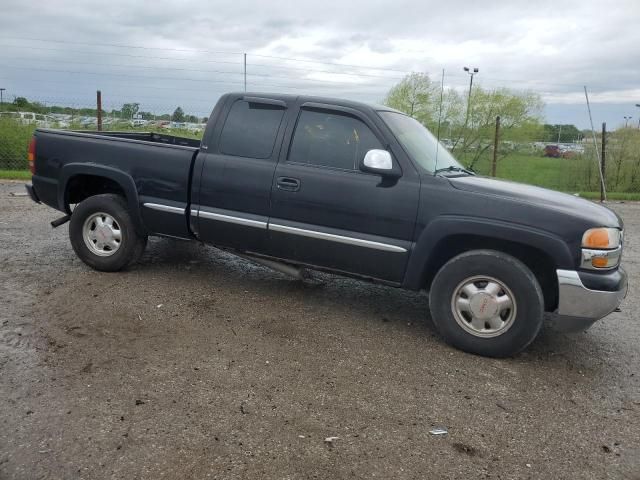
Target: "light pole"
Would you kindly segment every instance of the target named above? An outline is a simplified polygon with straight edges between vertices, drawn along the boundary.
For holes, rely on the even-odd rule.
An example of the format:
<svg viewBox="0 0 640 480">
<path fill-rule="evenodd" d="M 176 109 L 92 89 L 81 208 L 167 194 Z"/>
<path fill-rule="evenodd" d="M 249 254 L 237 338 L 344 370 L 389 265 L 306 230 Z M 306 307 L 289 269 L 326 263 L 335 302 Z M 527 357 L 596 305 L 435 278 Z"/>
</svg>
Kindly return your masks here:
<svg viewBox="0 0 640 480">
<path fill-rule="evenodd" d="M 465 128 L 466 128 L 468 120 L 470 110 L 470 106 L 472 89 L 474 75 L 478 73 L 479 71 L 478 67 L 471 69 L 470 68 L 466 66 L 462 69 L 470 75 L 470 83 L 468 95 L 468 102 L 466 116 L 465 124 Z"/>
<path fill-rule="evenodd" d="M 5 88 L 0 88 L 0 109 L 4 108 L 3 107 L 3 92 L 7 89 Z"/>
<path fill-rule="evenodd" d="M 470 75 L 470 83 L 468 95 L 468 101 L 465 119 L 464 129 L 463 148 L 463 153 L 466 158 L 466 148 L 468 133 L 467 129 L 468 125 L 468 121 L 470 112 L 470 107 L 472 88 L 474 75 L 478 73 L 479 71 L 478 67 L 470 68 L 466 66 L 462 69 Z"/>
<path fill-rule="evenodd" d="M 628 126 L 628 122 L 633 118 L 630 116 L 626 116 L 622 117 L 625 119 L 625 128 L 629 127 Z"/>
</svg>

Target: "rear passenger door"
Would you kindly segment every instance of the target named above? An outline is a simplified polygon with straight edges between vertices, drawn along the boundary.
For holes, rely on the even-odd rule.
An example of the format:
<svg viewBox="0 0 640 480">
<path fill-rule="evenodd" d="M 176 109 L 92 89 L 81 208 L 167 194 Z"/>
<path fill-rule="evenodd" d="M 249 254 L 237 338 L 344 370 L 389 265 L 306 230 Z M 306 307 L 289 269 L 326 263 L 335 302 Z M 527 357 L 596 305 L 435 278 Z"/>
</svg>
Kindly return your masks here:
<svg viewBox="0 0 640 480">
<path fill-rule="evenodd" d="M 414 169 L 403 166 L 403 176 L 392 180 L 359 170 L 359 163 L 370 149 L 388 149 L 379 130 L 369 118 L 350 108 L 312 103 L 304 103 L 301 108 L 296 122 L 292 122 L 285 140 L 291 139 L 288 149 L 283 149 L 275 174 L 272 190 L 272 206 L 269 226 L 270 252 L 273 256 L 292 259 L 302 263 L 397 282 L 402 281 L 411 244 L 419 197 L 420 182 Z"/>
<path fill-rule="evenodd" d="M 206 242 L 245 251 L 261 252 L 266 248 L 267 228 L 270 207 L 269 200 L 272 181 L 283 133 L 286 105 L 285 101 L 253 97 L 236 97 L 228 100 L 226 118 L 216 127 L 203 155 L 202 172 L 199 178 L 199 185 L 193 185 L 198 191 L 191 209 L 192 223 L 199 238 Z"/>
</svg>

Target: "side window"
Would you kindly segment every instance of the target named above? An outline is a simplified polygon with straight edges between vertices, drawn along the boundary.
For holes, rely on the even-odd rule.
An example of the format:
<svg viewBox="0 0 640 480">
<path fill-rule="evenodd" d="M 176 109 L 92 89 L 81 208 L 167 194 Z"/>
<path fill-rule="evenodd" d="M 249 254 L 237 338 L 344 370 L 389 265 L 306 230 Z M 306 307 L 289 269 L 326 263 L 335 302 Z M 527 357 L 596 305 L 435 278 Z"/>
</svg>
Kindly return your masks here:
<svg viewBox="0 0 640 480">
<path fill-rule="evenodd" d="M 288 158 L 289 162 L 303 163 L 352 170 L 358 169 L 358 164 L 368 150 L 383 148 L 371 130 L 361 121 L 350 116 L 332 112 L 309 110 L 303 109 L 300 114 Z"/>
<path fill-rule="evenodd" d="M 285 110 L 276 106 L 257 103 L 250 103 L 243 100 L 238 100 L 233 105 L 229 112 L 220 137 L 220 151 L 228 155 L 264 159 L 271 157 L 277 133 Z"/>
</svg>

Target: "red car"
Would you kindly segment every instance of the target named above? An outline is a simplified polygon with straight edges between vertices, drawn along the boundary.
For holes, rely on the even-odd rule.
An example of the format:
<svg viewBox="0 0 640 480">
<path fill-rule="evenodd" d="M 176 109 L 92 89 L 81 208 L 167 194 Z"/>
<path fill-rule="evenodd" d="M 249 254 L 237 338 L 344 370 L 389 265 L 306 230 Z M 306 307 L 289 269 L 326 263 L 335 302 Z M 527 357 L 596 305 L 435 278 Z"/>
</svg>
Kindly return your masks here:
<svg viewBox="0 0 640 480">
<path fill-rule="evenodd" d="M 547 145 L 544 150 L 544 156 L 547 157 L 558 158 L 562 156 L 562 153 L 558 145 Z"/>
</svg>

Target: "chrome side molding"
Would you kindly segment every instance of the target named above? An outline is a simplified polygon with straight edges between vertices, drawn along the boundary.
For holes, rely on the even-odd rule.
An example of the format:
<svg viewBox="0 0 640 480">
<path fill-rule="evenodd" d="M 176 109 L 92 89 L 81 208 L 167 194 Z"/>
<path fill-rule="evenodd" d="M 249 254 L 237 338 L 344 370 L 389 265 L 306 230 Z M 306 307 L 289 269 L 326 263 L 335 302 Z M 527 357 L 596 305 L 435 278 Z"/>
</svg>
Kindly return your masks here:
<svg viewBox="0 0 640 480">
<path fill-rule="evenodd" d="M 301 236 L 340 243 L 390 252 L 401 253 L 406 253 L 407 249 L 399 246 L 370 240 L 305 229 L 294 227 L 252 219 L 235 215 L 230 215 L 231 211 L 221 210 L 228 213 L 223 213 L 213 212 L 201 209 L 193 208 L 190 212 L 191 216 L 245 226 Z"/>
<path fill-rule="evenodd" d="M 246 226 L 263 229 L 267 229 L 267 222 L 264 222 L 256 220 L 240 217 L 217 213 L 205 211 L 201 209 L 200 210 L 192 209 L 190 214 L 193 216 L 197 216 L 208 219 L 215 220 Z"/>
<path fill-rule="evenodd" d="M 331 241 L 351 245 L 398 253 L 405 253 L 408 251 L 405 248 L 397 246 L 358 238 L 344 236 L 322 232 L 309 230 L 277 224 L 270 223 L 268 229 L 278 232 L 289 233 L 312 238 Z"/>
<path fill-rule="evenodd" d="M 165 212 L 174 213 L 185 214 L 185 208 L 174 207 L 172 206 L 160 204 L 152 203 L 144 203 L 143 206 L 151 209 Z"/>
</svg>

